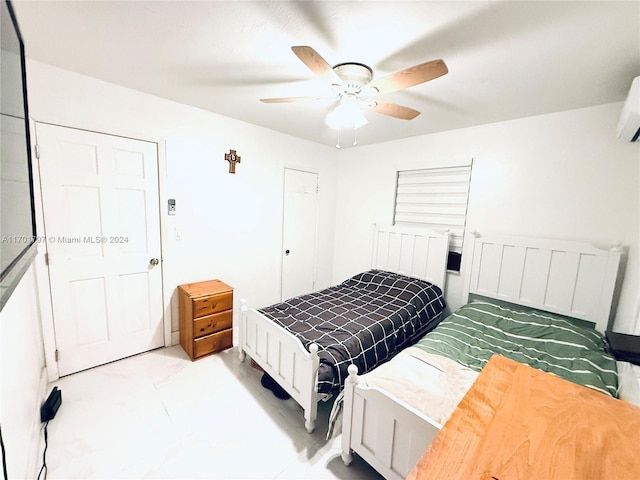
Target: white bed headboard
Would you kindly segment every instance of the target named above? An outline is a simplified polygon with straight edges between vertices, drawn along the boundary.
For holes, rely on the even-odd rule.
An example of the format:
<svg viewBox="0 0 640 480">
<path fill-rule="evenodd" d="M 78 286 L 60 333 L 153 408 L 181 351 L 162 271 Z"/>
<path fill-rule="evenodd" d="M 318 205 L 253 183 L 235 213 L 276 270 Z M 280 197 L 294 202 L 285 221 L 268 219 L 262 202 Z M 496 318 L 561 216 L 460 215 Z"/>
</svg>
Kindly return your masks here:
<svg viewBox="0 0 640 480">
<path fill-rule="evenodd" d="M 438 286 L 444 291 L 445 289 L 447 263 L 449 247 L 449 233 L 440 233 L 433 230 L 392 226 L 384 226 L 376 225 L 374 231 L 371 268 L 390 271 L 425 280 Z"/>
<path fill-rule="evenodd" d="M 598 330 L 605 332 L 612 314 L 612 305 L 622 251 L 618 245 L 606 250 L 583 242 L 563 241 L 525 237 L 493 236 L 475 236 L 471 269 L 466 286 L 465 299 L 470 293 L 594 322 Z"/>
</svg>

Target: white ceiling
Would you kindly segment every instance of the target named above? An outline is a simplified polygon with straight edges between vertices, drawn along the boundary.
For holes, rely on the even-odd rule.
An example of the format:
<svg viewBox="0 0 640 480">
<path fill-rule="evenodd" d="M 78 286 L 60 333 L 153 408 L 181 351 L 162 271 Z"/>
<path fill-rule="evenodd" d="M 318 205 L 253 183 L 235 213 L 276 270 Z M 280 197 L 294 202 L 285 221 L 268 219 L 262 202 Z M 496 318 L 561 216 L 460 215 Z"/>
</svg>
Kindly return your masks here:
<svg viewBox="0 0 640 480">
<path fill-rule="evenodd" d="M 289 49 L 295 45 L 311 45 L 330 65 L 350 61 L 368 64 L 377 78 L 432 59 L 442 58 L 450 68 L 447 75 L 402 91 L 386 94 L 382 99 L 422 111 L 415 120 L 406 121 L 366 112 L 371 123 L 358 131 L 358 142 L 365 144 L 623 100 L 633 77 L 640 75 L 640 1 L 530 2 L 502 1 L 118 1 L 13 1 L 29 58 L 327 145 L 336 144 L 335 134 L 323 121 L 331 105 L 323 102 L 298 104 L 263 104 L 259 98 L 327 94 L 331 91 Z"/>
</svg>

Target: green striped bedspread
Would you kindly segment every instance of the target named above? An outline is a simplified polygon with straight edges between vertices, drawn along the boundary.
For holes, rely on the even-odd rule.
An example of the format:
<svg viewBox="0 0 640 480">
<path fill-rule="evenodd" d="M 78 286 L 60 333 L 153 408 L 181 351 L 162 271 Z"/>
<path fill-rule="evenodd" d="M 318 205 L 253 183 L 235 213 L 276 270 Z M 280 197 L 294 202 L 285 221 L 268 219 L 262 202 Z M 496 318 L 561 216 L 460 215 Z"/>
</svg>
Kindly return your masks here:
<svg viewBox="0 0 640 480">
<path fill-rule="evenodd" d="M 590 387 L 612 396 L 617 397 L 617 373 L 615 359 L 605 352 L 605 341 L 600 333 L 594 329 L 577 325 L 561 317 L 539 311 L 519 311 L 480 301 L 475 301 L 462 307 L 441 322 L 436 329 L 422 338 L 415 346 L 428 352 L 449 358 L 479 372 L 493 354 L 498 354 L 553 374 L 578 384 Z"/>
</svg>

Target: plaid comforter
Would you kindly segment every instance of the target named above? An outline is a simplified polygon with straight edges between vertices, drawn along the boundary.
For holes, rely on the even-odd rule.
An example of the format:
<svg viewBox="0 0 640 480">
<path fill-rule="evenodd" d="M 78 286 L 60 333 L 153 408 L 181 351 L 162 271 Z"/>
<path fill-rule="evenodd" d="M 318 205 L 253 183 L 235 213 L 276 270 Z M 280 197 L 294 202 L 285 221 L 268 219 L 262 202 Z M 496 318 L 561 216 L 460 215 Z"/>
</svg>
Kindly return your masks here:
<svg viewBox="0 0 640 480">
<path fill-rule="evenodd" d="M 307 349 L 312 342 L 319 346 L 320 365 L 318 373 L 318 392 L 323 393 L 339 393 L 347 376 L 347 367 L 352 363 L 356 365 L 359 373 L 365 373 L 389 359 L 400 350 L 412 344 L 437 325 L 445 305 L 441 289 L 428 282 L 385 271 L 372 270 L 354 276 L 340 284 L 314 293 L 292 298 L 284 302 L 260 309 L 262 313 L 295 335 Z"/>
</svg>

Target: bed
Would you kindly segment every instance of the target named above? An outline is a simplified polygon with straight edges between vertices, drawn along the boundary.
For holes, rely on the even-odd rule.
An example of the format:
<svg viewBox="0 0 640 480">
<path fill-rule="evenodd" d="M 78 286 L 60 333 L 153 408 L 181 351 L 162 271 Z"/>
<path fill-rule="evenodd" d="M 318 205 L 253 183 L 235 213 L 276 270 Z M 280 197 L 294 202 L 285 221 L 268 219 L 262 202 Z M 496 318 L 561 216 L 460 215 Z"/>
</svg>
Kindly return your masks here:
<svg viewBox="0 0 640 480">
<path fill-rule="evenodd" d="M 342 401 L 336 403 L 343 406 L 342 439 L 342 459 L 348 466 L 354 451 L 388 479 L 405 478 L 474 382 L 483 366 L 495 352 L 615 397 L 619 390 L 615 360 L 605 352 L 606 345 L 603 336 L 610 320 L 622 251 L 618 246 L 606 249 L 582 243 L 506 236 L 484 237 L 478 235 L 474 239 L 473 252 L 464 292 L 468 303 L 449 316 L 414 345 L 404 350 L 389 362 L 362 376 L 358 376 L 356 366 L 350 367 Z"/>
<path fill-rule="evenodd" d="M 247 355 L 278 383 L 304 410 L 305 426 L 308 432 L 314 431 L 317 415 L 317 403 L 342 390 L 347 374 L 347 368 L 352 363 L 367 371 L 388 360 L 401 350 L 414 342 L 437 324 L 445 307 L 443 293 L 445 284 L 449 239 L 448 234 L 424 229 L 411 229 L 392 226 L 375 226 L 373 232 L 371 269 L 354 276 L 335 286 L 262 308 L 250 308 L 243 301 L 239 340 L 240 359 L 244 360 Z"/>
</svg>

